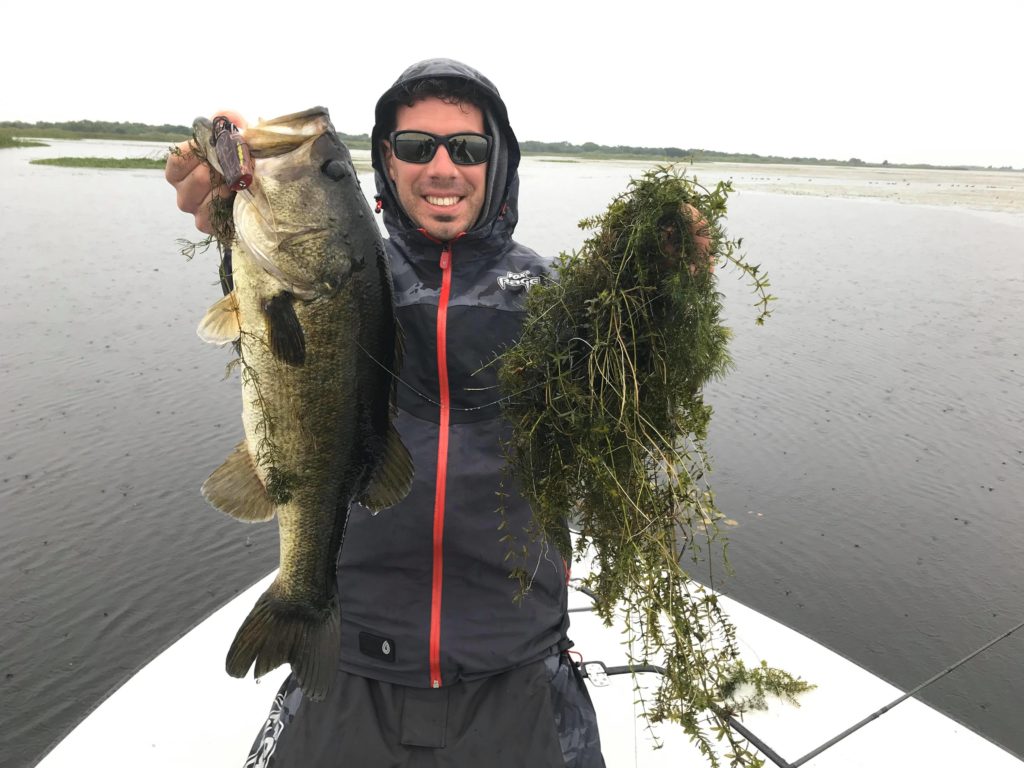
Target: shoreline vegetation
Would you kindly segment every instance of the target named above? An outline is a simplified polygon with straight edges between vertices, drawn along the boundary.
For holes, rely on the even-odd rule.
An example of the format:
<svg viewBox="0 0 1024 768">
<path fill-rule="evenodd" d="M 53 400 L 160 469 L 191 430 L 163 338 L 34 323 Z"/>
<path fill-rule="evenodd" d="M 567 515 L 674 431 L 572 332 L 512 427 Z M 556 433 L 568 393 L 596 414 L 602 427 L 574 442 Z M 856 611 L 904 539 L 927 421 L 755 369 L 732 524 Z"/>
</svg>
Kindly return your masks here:
<svg viewBox="0 0 1024 768">
<path fill-rule="evenodd" d="M 49 146 L 44 142 L 35 140 L 16 138 L 5 133 L 0 133 L 0 148 L 11 148 L 38 147 Z"/>
<path fill-rule="evenodd" d="M 698 148 L 611 146 L 587 142 L 579 145 L 568 142 L 544 142 L 529 140 L 519 142 L 523 155 L 553 155 L 568 158 L 567 160 L 634 159 L 673 163 L 706 163 L 710 162 L 906 169 L 929 169 L 975 171 L 1007 171 L 1022 170 L 1010 166 L 938 165 L 919 163 L 868 162 L 855 157 L 844 160 L 810 157 L 765 156 L 753 153 L 730 153 Z M 46 122 L 0 121 L 0 148 L 46 145 L 33 139 L 94 139 L 178 143 L 191 137 L 191 129 L 183 125 L 150 125 L 139 123 L 81 120 L 65 122 Z M 339 138 L 351 149 L 370 149 L 369 134 L 346 134 L 338 131 Z M 90 166 L 95 167 L 128 167 L 124 166 Z"/>
<path fill-rule="evenodd" d="M 111 158 L 107 157 L 64 157 L 29 160 L 30 164 L 82 168 L 150 169 L 157 170 L 164 170 L 166 163 L 166 154 L 158 158 L 140 157 Z"/>
</svg>

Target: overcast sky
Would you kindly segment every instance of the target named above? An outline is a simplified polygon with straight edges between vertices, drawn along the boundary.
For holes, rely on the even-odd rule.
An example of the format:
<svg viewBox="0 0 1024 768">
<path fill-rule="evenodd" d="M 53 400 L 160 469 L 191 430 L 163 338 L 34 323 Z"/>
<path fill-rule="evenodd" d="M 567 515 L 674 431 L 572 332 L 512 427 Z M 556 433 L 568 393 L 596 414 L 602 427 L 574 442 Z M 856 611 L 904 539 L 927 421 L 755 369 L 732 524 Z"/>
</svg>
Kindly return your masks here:
<svg viewBox="0 0 1024 768">
<path fill-rule="evenodd" d="M 1024 0 L 807 2 L 640 0 L 596 2 L 513 0 L 346 2 L 202 2 L 186 5 L 88 0 L 73 5 L 20 2 L 5 7 L 0 45 L 0 120 L 54 121 L 82 119 L 188 124 L 197 115 L 233 106 L 251 118 L 276 116 L 320 104 L 329 107 L 336 129 L 352 134 L 370 131 L 375 100 L 409 63 L 443 55 L 465 61 L 491 78 L 502 92 L 519 139 L 698 148 L 769 155 L 1024 167 L 1024 54 Z"/>
</svg>

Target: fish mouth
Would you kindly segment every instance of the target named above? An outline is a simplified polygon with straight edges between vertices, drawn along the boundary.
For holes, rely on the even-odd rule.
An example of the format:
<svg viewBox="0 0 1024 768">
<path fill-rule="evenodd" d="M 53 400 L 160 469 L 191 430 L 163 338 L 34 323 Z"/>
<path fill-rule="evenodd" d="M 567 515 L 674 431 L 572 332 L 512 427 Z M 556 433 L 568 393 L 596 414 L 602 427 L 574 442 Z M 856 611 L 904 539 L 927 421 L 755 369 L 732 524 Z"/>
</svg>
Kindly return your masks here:
<svg viewBox="0 0 1024 768">
<path fill-rule="evenodd" d="M 333 130 L 327 110 L 321 106 L 312 109 L 257 123 L 245 129 L 243 134 L 253 153 L 254 157 L 267 158 L 284 155 L 315 139 L 329 130 Z"/>
</svg>

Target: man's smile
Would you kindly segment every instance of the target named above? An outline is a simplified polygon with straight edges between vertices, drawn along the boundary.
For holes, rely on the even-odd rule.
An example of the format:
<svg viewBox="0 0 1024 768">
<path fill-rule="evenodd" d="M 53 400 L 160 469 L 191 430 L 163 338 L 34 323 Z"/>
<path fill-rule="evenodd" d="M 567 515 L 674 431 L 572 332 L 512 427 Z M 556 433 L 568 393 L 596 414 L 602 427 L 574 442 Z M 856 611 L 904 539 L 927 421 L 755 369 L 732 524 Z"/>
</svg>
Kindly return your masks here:
<svg viewBox="0 0 1024 768">
<path fill-rule="evenodd" d="M 463 199 L 459 196 L 441 196 L 425 195 L 424 199 L 432 205 L 442 207 L 447 207 L 454 206 Z"/>
</svg>

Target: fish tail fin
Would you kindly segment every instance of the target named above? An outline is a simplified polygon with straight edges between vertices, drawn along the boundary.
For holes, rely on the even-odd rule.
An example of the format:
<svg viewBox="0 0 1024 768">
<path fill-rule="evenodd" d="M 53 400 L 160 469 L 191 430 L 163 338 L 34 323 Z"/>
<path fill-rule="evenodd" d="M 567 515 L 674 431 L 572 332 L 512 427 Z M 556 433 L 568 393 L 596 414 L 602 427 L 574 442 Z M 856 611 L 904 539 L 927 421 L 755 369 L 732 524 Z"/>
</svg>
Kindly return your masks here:
<svg viewBox="0 0 1024 768">
<path fill-rule="evenodd" d="M 285 663 L 290 663 L 294 674 L 305 695 L 317 702 L 324 698 L 335 676 L 340 649 L 340 612 L 336 596 L 332 598 L 327 606 L 320 608 L 275 597 L 272 586 L 261 596 L 236 634 L 226 658 L 226 670 L 233 677 L 244 678 L 255 661 L 254 677 L 258 678 Z"/>
</svg>

